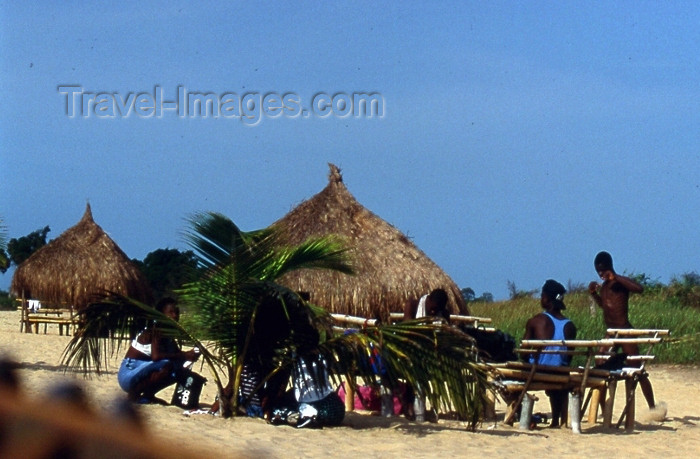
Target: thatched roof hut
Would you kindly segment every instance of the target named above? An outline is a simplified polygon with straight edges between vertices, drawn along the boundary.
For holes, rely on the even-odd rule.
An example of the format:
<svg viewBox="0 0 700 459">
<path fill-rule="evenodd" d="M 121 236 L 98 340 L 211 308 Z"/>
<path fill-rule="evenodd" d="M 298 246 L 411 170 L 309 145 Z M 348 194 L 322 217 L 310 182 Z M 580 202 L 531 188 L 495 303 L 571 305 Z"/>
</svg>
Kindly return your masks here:
<svg viewBox="0 0 700 459">
<path fill-rule="evenodd" d="M 110 237 L 93 220 L 91 209 L 88 202 L 84 216 L 78 223 L 38 250 L 17 267 L 11 282 L 11 290 L 14 295 L 38 299 L 47 304 L 80 309 L 88 305 L 95 295 L 107 291 L 127 296 L 145 302 L 151 302 L 152 296 L 148 282 L 140 271 Z"/>
<path fill-rule="evenodd" d="M 396 228 L 359 204 L 345 186 L 339 169 L 330 163 L 329 183 L 321 192 L 300 204 L 284 217 L 273 224 L 284 228 L 290 243 L 300 243 L 309 237 L 333 234 L 338 235 L 350 249 L 355 276 L 320 270 L 302 270 L 285 276 L 280 282 L 295 290 L 310 292 L 311 302 L 333 312 L 368 317 L 385 317 L 388 312 L 402 312 L 405 302 L 409 299 L 418 297 L 436 288 L 443 288 L 448 294 L 450 311 L 454 313 L 469 314 L 458 287 L 445 272 L 441 269 Z"/>
</svg>

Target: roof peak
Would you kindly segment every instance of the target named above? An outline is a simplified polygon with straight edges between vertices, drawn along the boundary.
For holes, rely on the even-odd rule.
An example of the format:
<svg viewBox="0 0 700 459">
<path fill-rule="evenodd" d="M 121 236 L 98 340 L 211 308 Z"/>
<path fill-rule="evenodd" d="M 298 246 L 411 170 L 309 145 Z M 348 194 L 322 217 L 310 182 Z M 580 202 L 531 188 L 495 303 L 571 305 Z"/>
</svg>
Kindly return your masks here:
<svg viewBox="0 0 700 459">
<path fill-rule="evenodd" d="M 328 163 L 330 169 L 329 178 L 329 182 L 332 183 L 342 183 L 343 181 L 341 171 L 337 166 L 331 163 Z"/>
<path fill-rule="evenodd" d="M 81 219 L 81 221 L 94 221 L 93 218 L 90 203 L 88 202 L 87 201 L 85 213 Z"/>
</svg>

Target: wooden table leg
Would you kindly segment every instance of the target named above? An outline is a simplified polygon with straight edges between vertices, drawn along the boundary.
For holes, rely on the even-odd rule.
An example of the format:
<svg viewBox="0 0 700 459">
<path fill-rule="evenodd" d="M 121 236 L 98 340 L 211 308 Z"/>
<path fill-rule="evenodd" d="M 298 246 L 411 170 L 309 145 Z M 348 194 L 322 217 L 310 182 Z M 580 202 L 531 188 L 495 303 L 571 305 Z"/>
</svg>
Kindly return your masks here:
<svg viewBox="0 0 700 459">
<path fill-rule="evenodd" d="M 625 382 L 627 397 L 625 428 L 626 432 L 633 432 L 635 423 L 635 396 L 637 381 L 633 379 L 627 379 Z"/>
<path fill-rule="evenodd" d="M 495 406 L 496 402 L 496 396 L 494 392 L 490 390 L 487 390 L 485 403 L 484 410 L 484 420 L 491 421 L 496 419 L 496 410 Z"/>
<path fill-rule="evenodd" d="M 516 413 L 517 409 L 520 405 L 530 386 L 532 382 L 537 369 L 537 363 L 532 363 L 531 369 L 522 391 L 517 400 L 512 411 L 506 414 L 506 416 L 504 420 L 504 424 L 508 425 L 512 425 L 514 417 Z M 538 362 L 541 351 L 539 348 L 534 359 L 534 362 Z"/>
<path fill-rule="evenodd" d="M 606 429 L 611 427 L 612 423 L 613 411 L 615 395 L 617 383 L 617 381 L 613 380 L 608 383 L 607 392 L 604 405 L 603 420 L 603 425 Z"/>
<path fill-rule="evenodd" d="M 593 426 L 596 422 L 600 402 L 601 394 L 601 389 L 597 388 L 591 388 L 591 395 L 588 408 L 589 410 L 588 419 L 588 423 Z"/>
</svg>

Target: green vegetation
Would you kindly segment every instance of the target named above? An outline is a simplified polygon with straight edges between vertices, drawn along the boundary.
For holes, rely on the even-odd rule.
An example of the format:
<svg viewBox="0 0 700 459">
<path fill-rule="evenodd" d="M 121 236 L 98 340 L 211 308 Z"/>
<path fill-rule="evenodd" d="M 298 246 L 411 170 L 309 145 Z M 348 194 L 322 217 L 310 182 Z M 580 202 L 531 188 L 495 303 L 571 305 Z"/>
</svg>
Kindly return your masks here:
<svg viewBox="0 0 700 459">
<path fill-rule="evenodd" d="M 15 302 L 13 297 L 8 294 L 10 293 L 4 290 L 0 290 L 0 310 L 15 310 L 17 306 Z"/>
<path fill-rule="evenodd" d="M 147 254 L 143 261 L 136 259 L 132 259 L 147 279 L 151 288 L 154 298 L 156 301 L 166 296 L 173 297 L 177 297 L 177 291 L 187 282 L 191 280 L 196 276 L 197 260 L 194 253 L 190 250 L 182 252 L 176 249 L 167 249 L 158 249 Z"/>
<path fill-rule="evenodd" d="M 11 265 L 17 266 L 27 259 L 34 252 L 45 245 L 47 236 L 50 231 L 49 225 L 42 229 L 37 230 L 25 236 L 18 238 L 13 238 L 5 245 L 6 236 L 4 232 L 4 227 L 2 227 L 2 221 L 0 221 L 0 273 L 5 273 Z"/>
<path fill-rule="evenodd" d="M 688 302 L 687 297 L 697 300 L 700 296 L 700 287 L 692 285 L 693 273 L 682 276 L 677 283 L 673 281 L 668 287 L 660 286 L 649 288 L 642 295 L 631 295 L 629 315 L 631 323 L 637 328 L 650 328 L 669 329 L 672 337 L 666 342 L 654 347 L 655 363 L 692 364 L 700 363 L 700 307 Z M 491 303 L 470 303 L 470 312 L 474 315 L 493 318 L 493 326 L 514 336 L 518 342 L 523 336 L 526 321 L 542 310 L 538 298 L 519 297 L 513 300 Z M 605 330 L 600 309 L 591 305 L 590 296 L 584 292 L 576 292 L 565 297 L 567 308 L 564 312 L 575 324 L 578 330 L 578 338 L 598 339 L 603 337 Z M 595 316 L 590 312 L 595 310 Z"/>
<path fill-rule="evenodd" d="M 162 334 L 199 347 L 203 359 L 211 370 L 218 390 L 222 416 L 238 414 L 238 395 L 245 365 L 252 365 L 263 376 L 260 385 L 275 378 L 288 378 L 298 358 L 320 354 L 334 378 L 348 374 L 394 387 L 399 379 L 423 389 L 432 407 L 453 408 L 471 429 L 476 426 L 486 398 L 487 384 L 485 371 L 477 364 L 469 336 L 443 324 L 427 324 L 418 320 L 389 325 L 363 327 L 354 333 L 340 334 L 333 331 L 333 321 L 327 311 L 309 304 L 302 294 L 276 282 L 287 273 L 299 269 L 329 269 L 352 275 L 352 266 L 346 249 L 333 237 L 312 238 L 298 245 L 286 246 L 286 236 L 276 227 L 250 232 L 241 231 L 231 220 L 220 214 L 209 213 L 193 216 L 187 237 L 197 260 L 201 275 L 178 291 L 181 303 L 188 307 L 179 323 L 150 307 L 130 299 L 116 296 L 91 304 L 81 311 L 82 327 L 64 350 L 63 363 L 68 367 L 86 372 L 99 371 L 106 367 L 107 357 L 129 343 L 119 338 L 151 324 Z M 370 363 L 377 349 L 381 349 L 382 377 L 377 376 Z"/>
</svg>

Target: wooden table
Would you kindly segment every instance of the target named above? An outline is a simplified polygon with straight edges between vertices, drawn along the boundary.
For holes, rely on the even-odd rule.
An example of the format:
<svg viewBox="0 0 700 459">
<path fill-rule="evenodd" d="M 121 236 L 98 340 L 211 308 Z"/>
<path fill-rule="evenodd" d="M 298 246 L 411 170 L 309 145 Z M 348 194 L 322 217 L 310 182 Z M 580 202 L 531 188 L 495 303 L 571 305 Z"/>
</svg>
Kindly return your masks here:
<svg viewBox="0 0 700 459">
<path fill-rule="evenodd" d="M 32 325 L 34 329 L 34 333 L 39 334 L 39 324 L 44 324 L 44 334 L 47 334 L 47 324 L 58 324 L 60 336 L 64 334 L 64 327 L 67 335 L 71 334 L 71 330 L 77 323 L 77 318 L 71 309 L 62 309 L 42 308 L 35 312 L 25 312 L 23 319 L 24 332 L 31 333 Z"/>
<path fill-rule="evenodd" d="M 500 385 L 501 390 L 511 394 L 519 393 L 517 399 L 511 403 L 504 422 L 511 425 L 517 409 L 528 391 L 549 390 L 566 390 L 581 397 L 586 389 L 590 389 L 599 395 L 607 393 L 603 414 L 605 427 L 612 427 L 612 414 L 617 381 L 624 380 L 626 384 L 625 406 L 616 427 L 625 419 L 626 430 L 630 431 L 634 429 L 634 396 L 639 379 L 647 376 L 644 366 L 645 362 L 652 359 L 651 348 L 669 334 L 668 330 L 611 330 L 607 332 L 608 337 L 598 340 L 524 340 L 516 351 L 525 356 L 534 356 L 534 363 L 514 362 L 489 365 L 500 377 L 496 384 Z M 628 356 L 628 360 L 641 362 L 640 367 L 627 367 L 617 370 L 595 369 L 596 360 L 609 358 L 616 347 L 629 343 L 648 346 L 644 355 Z M 537 356 L 548 353 L 585 356 L 585 365 L 578 367 L 555 367 L 537 364 Z M 599 398 L 590 397 L 589 424 L 595 423 Z M 556 346 L 561 346 L 566 349 L 550 349 Z M 585 402 L 580 411 L 585 411 Z M 572 424 L 579 421 L 572 419 Z"/>
</svg>

